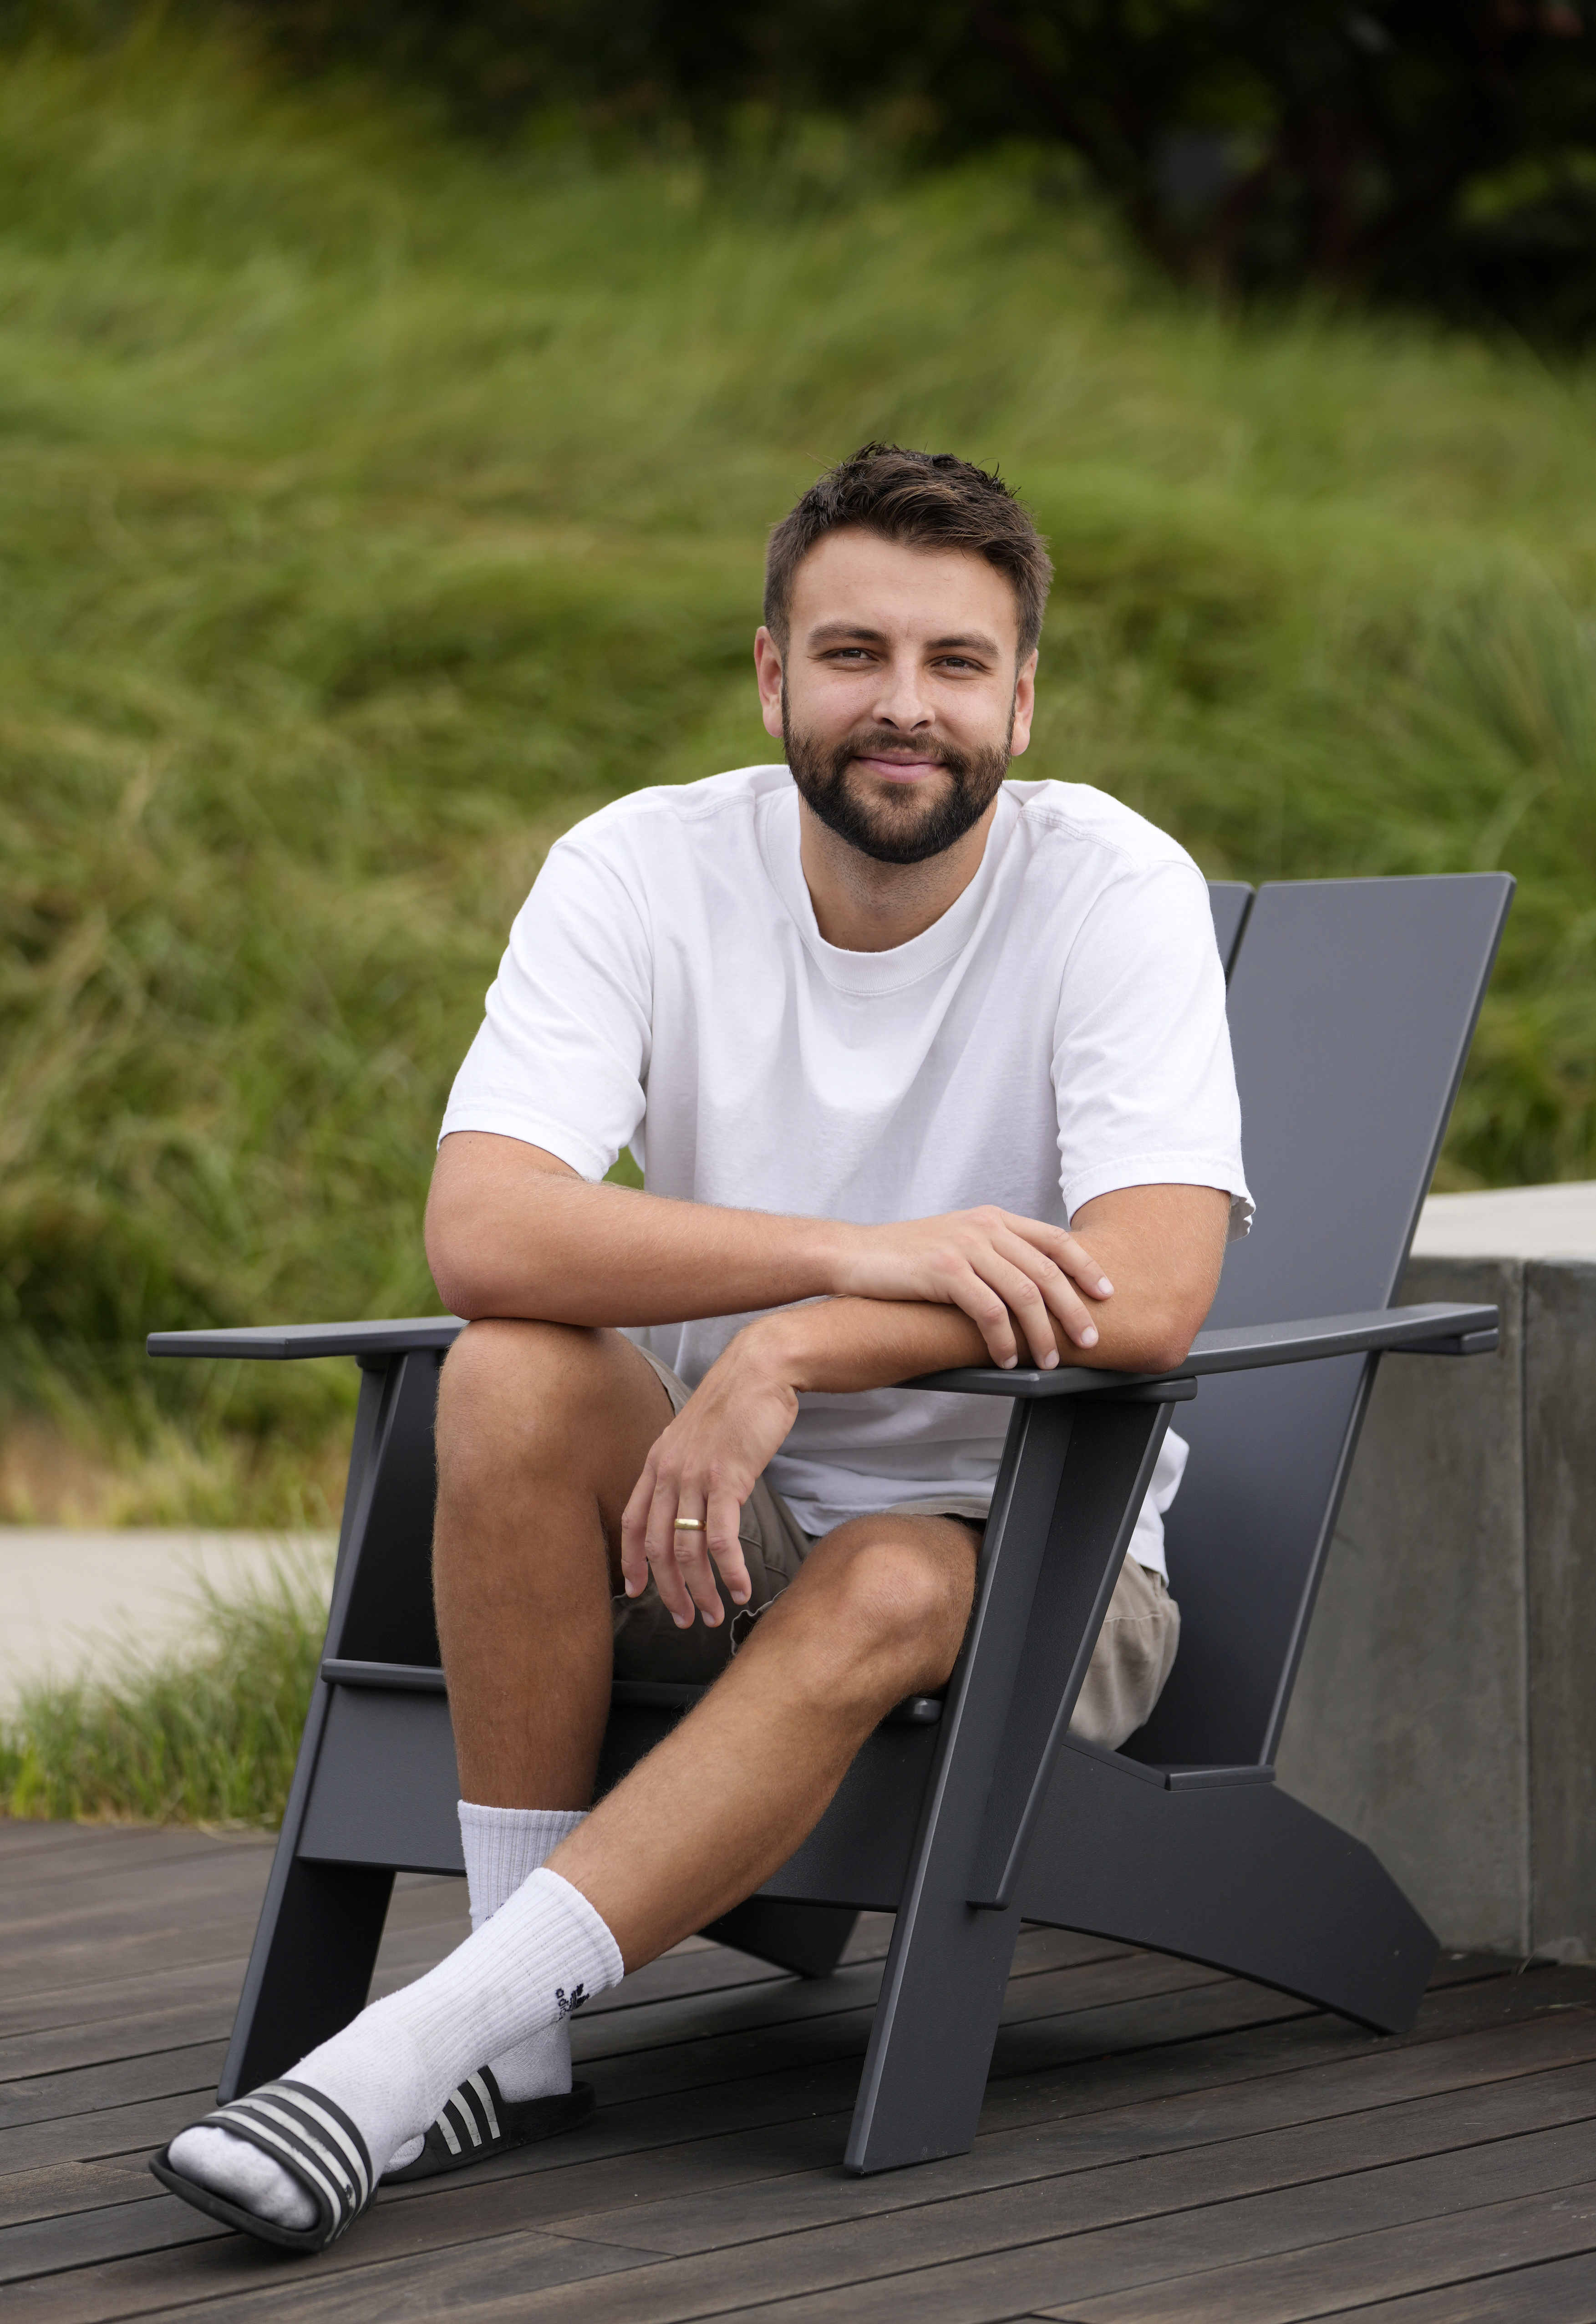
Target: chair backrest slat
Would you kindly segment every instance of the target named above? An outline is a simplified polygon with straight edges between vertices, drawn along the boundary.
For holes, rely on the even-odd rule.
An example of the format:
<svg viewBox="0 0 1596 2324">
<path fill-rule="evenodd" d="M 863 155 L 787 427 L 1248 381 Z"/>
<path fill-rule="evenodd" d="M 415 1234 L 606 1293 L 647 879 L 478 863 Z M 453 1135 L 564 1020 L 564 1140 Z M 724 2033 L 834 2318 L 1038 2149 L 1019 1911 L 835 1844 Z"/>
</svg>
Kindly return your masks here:
<svg viewBox="0 0 1596 2324">
<path fill-rule="evenodd" d="M 1229 1010 L 1241 1102 L 1246 1168 L 1259 1212 L 1252 1235 L 1231 1248 L 1210 1324 L 1234 1325 L 1379 1308 L 1394 1299 L 1454 1098 L 1513 889 L 1506 874 L 1266 884 L 1251 906 L 1230 987 Z M 1153 1719 L 1129 1748 L 1154 1764 L 1243 1764 L 1273 1759 L 1373 1366 L 1352 1358 L 1209 1379 L 1178 1424 L 1193 1447 L 1186 1477 L 1167 1525 L 1171 1585 L 1183 1616 L 1176 1666 Z"/>
</svg>

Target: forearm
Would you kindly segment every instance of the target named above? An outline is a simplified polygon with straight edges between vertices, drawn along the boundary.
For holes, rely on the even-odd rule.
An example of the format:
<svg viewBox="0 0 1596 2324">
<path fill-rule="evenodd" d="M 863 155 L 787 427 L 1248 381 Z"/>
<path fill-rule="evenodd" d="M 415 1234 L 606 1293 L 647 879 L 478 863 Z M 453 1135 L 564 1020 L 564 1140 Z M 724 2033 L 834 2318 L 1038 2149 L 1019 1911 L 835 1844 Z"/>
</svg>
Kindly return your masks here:
<svg viewBox="0 0 1596 2324">
<path fill-rule="evenodd" d="M 1092 1307 L 1093 1342 L 1074 1339 L 1056 1319 L 1050 1319 L 1059 1363 L 1129 1372 L 1162 1372 L 1179 1366 L 1212 1304 L 1220 1277 L 1229 1204 L 1224 1194 L 1200 1187 L 1149 1187 L 1100 1198 L 1086 1207 L 1082 1222 L 1093 1252 L 1114 1283 L 1114 1292 Z M 939 1304 L 846 1296 L 826 1299 L 759 1319 L 732 1344 L 759 1362 L 771 1364 L 795 1390 L 848 1394 L 894 1384 L 927 1371 L 992 1362 L 983 1329 L 957 1307 Z M 1037 1360 L 1020 1341 L 1020 1362 Z"/>
<path fill-rule="evenodd" d="M 833 1222 L 676 1202 L 608 1185 L 594 1185 L 540 1149 L 509 1139 L 464 1132 L 446 1141 L 434 1177 L 427 1225 L 427 1252 L 440 1295 L 453 1312 L 473 1318 L 490 1314 L 586 1325 L 644 1324 L 765 1309 L 825 1296 L 836 1286 L 844 1230 Z"/>
<path fill-rule="evenodd" d="M 722 1361 L 747 1360 L 771 1370 L 797 1392 L 853 1393 L 899 1383 L 924 1373 L 965 1366 L 990 1366 L 992 1360 L 978 1326 L 959 1310 L 938 1305 L 844 1297 L 826 1299 L 761 1318 L 740 1334 Z M 1168 1370 L 1181 1360 L 1186 1349 L 1161 1307 L 1156 1314 L 1118 1312 L 1118 1297 L 1097 1310 L 1098 1341 L 1090 1350 L 1073 1344 L 1061 1327 L 1055 1327 L 1058 1356 L 1062 1364 L 1136 1372 Z"/>
<path fill-rule="evenodd" d="M 990 1207 L 873 1226 L 685 1203 L 586 1182 L 556 1156 L 512 1138 L 464 1131 L 444 1140 L 435 1170 L 427 1218 L 427 1256 L 445 1304 L 469 1320 L 494 1315 L 597 1327 L 684 1322 L 838 1300 L 849 1313 L 816 1327 L 823 1343 L 872 1373 L 849 1386 L 878 1386 L 941 1364 L 1080 1361 L 1118 1369 L 1162 1370 L 1179 1360 L 1213 1296 L 1229 1199 L 1213 1189 L 1179 1185 L 1123 1189 L 1086 1204 L 1091 1246 L 1066 1229 Z M 896 1323 L 862 1311 L 893 1310 Z"/>
</svg>

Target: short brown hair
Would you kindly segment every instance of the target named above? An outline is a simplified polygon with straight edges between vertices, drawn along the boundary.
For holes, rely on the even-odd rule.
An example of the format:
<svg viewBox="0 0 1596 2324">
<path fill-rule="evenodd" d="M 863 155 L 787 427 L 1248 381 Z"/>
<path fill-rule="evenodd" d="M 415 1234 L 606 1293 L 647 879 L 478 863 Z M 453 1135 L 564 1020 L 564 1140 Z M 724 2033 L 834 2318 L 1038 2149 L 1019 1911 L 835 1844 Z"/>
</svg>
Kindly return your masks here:
<svg viewBox="0 0 1596 2324">
<path fill-rule="evenodd" d="M 930 454 L 872 441 L 822 475 L 771 532 L 768 549 L 764 597 L 764 621 L 785 652 L 789 634 L 792 587 L 798 566 L 827 533 L 852 527 L 865 530 L 907 547 L 975 552 L 1007 576 L 1017 598 L 1019 658 L 1023 659 L 1038 643 L 1053 570 L 1045 542 L 1010 486 L 999 476 L 948 454 Z"/>
</svg>

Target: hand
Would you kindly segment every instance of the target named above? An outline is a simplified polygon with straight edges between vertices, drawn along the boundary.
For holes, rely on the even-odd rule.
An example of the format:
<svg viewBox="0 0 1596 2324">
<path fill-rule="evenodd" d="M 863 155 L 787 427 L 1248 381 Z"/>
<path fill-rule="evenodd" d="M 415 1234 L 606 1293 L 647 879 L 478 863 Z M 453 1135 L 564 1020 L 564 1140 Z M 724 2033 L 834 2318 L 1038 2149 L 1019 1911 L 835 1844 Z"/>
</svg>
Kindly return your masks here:
<svg viewBox="0 0 1596 2324">
<path fill-rule="evenodd" d="M 895 1224 L 845 1229 L 838 1294 L 956 1305 L 978 1326 L 996 1365 L 1014 1368 L 1019 1356 L 1014 1327 L 1017 1320 L 1035 1363 L 1047 1370 L 1058 1364 L 1055 1321 L 1075 1346 L 1094 1347 L 1099 1334 L 1082 1294 L 1097 1302 L 1110 1297 L 1114 1288 L 1088 1249 L 1066 1230 L 985 1205 L 975 1210 Z"/>
<path fill-rule="evenodd" d="M 736 1606 L 746 1605 L 752 1588 L 738 1534 L 741 1508 L 797 1418 L 798 1397 L 756 1323 L 736 1336 L 653 1446 L 622 1518 L 622 1572 L 627 1597 L 641 1595 L 651 1570 L 662 1600 L 679 1628 L 691 1627 L 697 1609 L 710 1628 L 721 1624 L 724 1609 L 711 1560 Z M 706 1530 L 675 1530 L 677 1516 L 704 1518 Z"/>
</svg>

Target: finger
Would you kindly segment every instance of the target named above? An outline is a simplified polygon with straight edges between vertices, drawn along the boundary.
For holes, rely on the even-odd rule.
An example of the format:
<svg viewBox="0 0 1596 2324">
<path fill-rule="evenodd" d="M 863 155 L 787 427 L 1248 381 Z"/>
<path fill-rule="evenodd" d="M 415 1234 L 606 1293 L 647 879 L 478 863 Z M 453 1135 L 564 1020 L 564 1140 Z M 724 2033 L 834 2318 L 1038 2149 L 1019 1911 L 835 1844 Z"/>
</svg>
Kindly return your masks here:
<svg viewBox="0 0 1596 2324">
<path fill-rule="evenodd" d="M 1035 1286 L 1049 1315 L 1064 1325 L 1067 1336 L 1077 1345 L 1095 1345 L 1098 1329 L 1069 1278 L 1034 1248 L 1013 1238 L 1002 1237 L 993 1247 L 998 1255 L 1010 1260 Z M 1019 1309 L 1029 1334 L 1036 1321 L 1029 1305 Z M 1056 1345 L 1051 1321 L 1045 1325 L 1048 1346 Z M 994 1271 L 990 1278 L 1000 1291 L 1005 1287 Z"/>
<path fill-rule="evenodd" d="M 1022 1336 L 1029 1360 L 1042 1369 L 1053 1369 L 1058 1361 L 1055 1328 L 1047 1303 L 1032 1276 L 990 1252 L 979 1272 L 1004 1304 Z"/>
<path fill-rule="evenodd" d="M 1059 1256 L 1054 1257 L 1039 1244 L 1011 1230 L 1002 1229 L 993 1232 L 990 1247 L 1038 1283 L 1046 1296 L 1050 1286 L 1079 1280 L 1084 1273 L 1090 1280 L 1081 1285 L 1093 1297 L 1111 1296 L 1098 1290 L 1098 1286 L 1108 1283 L 1096 1261 L 1067 1235 L 1061 1236 L 1056 1247 Z"/>
<path fill-rule="evenodd" d="M 669 1574 L 672 1616 L 681 1627 L 689 1627 L 697 1611 L 709 1628 L 717 1627 L 724 1618 L 724 1607 L 706 1551 L 703 1493 L 662 1481 L 650 1525 L 650 1560 L 663 1597 Z M 676 1518 L 698 1519 L 698 1524 L 677 1526 Z"/>
<path fill-rule="evenodd" d="M 657 1486 L 651 1456 L 632 1493 L 623 1515 L 621 1563 L 623 1586 L 627 1598 L 636 1598 L 646 1588 L 650 1574 L 645 1533 Z"/>
<path fill-rule="evenodd" d="M 649 1512 L 645 1536 L 648 1560 L 662 1603 L 678 1628 L 690 1627 L 695 1618 L 695 1601 L 686 1583 L 679 1563 L 677 1544 L 688 1536 L 675 1534 L 674 1520 L 678 1512 L 679 1489 L 674 1480 L 661 1476 L 657 1484 Z"/>
<path fill-rule="evenodd" d="M 1112 1296 L 1113 1286 L 1091 1250 L 1067 1230 L 1004 1212 L 1003 1222 L 1012 1233 L 1048 1257 L 1093 1298 Z"/>
<path fill-rule="evenodd" d="M 717 1487 L 710 1496 L 707 1521 L 707 1547 L 730 1598 L 739 1608 L 746 1605 L 752 1596 L 752 1586 L 739 1534 L 741 1504 L 735 1494 Z"/>
<path fill-rule="evenodd" d="M 950 1279 L 946 1296 L 977 1324 L 994 1364 L 1004 1369 L 1014 1368 L 1019 1358 L 1010 1314 L 1003 1301 L 971 1266 Z"/>
<path fill-rule="evenodd" d="M 708 1628 L 717 1628 L 724 1618 L 724 1608 L 706 1545 L 706 1530 L 677 1530 L 674 1535 L 674 1554 L 678 1570 L 692 1602 Z"/>
<path fill-rule="evenodd" d="M 985 1278 L 1013 1314 L 1027 1341 L 1032 1360 L 1040 1369 L 1052 1370 L 1059 1361 L 1055 1324 L 1049 1305 L 1034 1277 L 993 1253 L 987 1261 Z M 1096 1338 L 1095 1327 L 1091 1327 L 1093 1342 Z"/>
<path fill-rule="evenodd" d="M 1091 1297 L 1106 1298 L 1113 1295 L 1114 1286 L 1098 1259 L 1077 1238 L 1071 1236 L 1066 1239 L 1066 1253 L 1061 1263 L 1064 1269 Z"/>
</svg>

